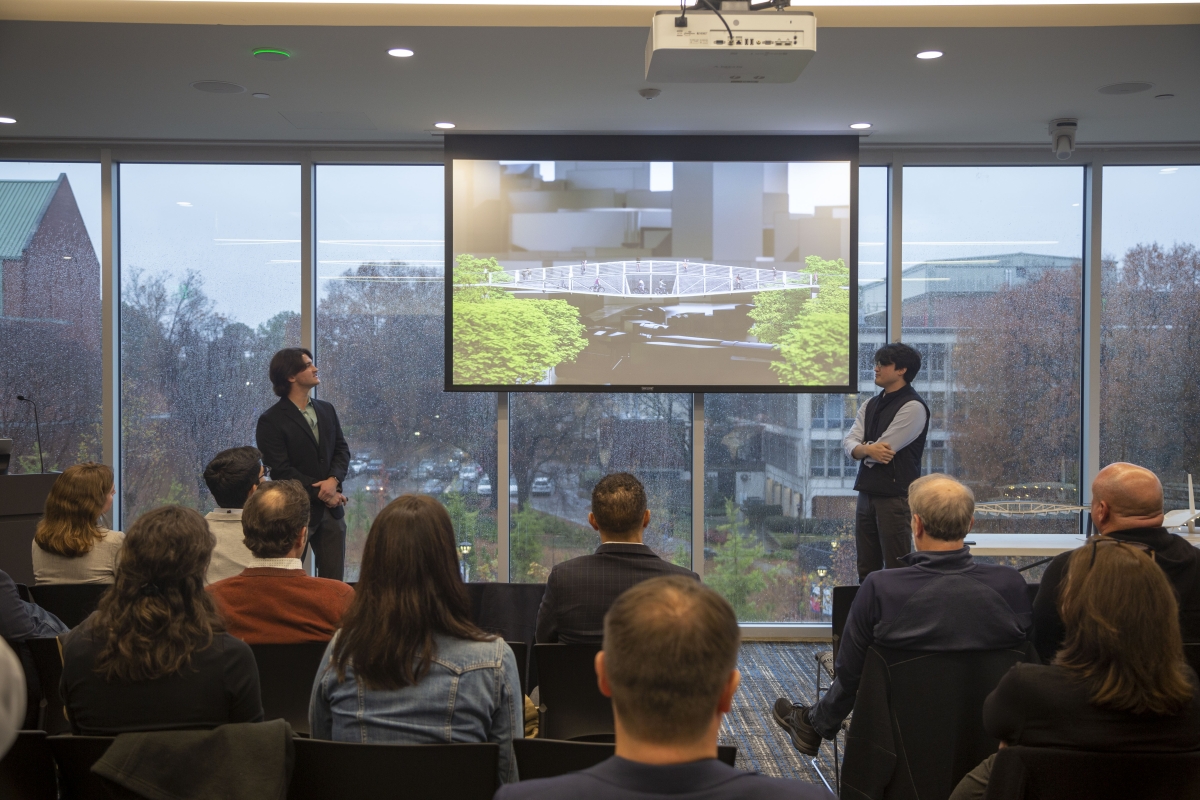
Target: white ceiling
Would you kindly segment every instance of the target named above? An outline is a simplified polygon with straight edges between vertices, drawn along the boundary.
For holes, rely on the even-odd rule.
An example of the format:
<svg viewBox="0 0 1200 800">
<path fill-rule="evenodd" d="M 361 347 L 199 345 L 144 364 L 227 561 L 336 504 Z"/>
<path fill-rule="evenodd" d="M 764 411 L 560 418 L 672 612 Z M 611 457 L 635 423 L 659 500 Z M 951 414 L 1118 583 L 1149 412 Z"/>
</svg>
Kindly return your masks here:
<svg viewBox="0 0 1200 800">
<path fill-rule="evenodd" d="M 847 131 L 849 122 L 872 121 L 871 144 L 1048 144 L 1047 122 L 1054 117 L 1079 117 L 1079 143 L 1200 143 L 1200 26 L 960 28 L 825 28 L 818 33 L 818 53 L 796 83 L 784 85 L 659 85 L 663 94 L 651 102 L 641 98 L 646 30 L 627 27 L 281 27 L 0 21 L 0 114 L 17 118 L 18 125 L 0 126 L 0 139 L 53 139 L 382 142 L 429 141 L 433 122 L 451 120 L 463 131 L 765 132 Z M 227 80 L 247 87 L 244 94 L 214 96 L 190 88 L 191 81 Z M 1131 96 L 1101 96 L 1099 86 L 1123 81 L 1148 81 L 1155 89 Z M 249 53 L 261 46 L 283 47 L 295 55 L 287 62 L 259 62 Z M 930 47 L 947 52 L 940 61 L 920 62 L 912 54 Z M 394 46 L 412 47 L 416 57 L 393 59 L 384 52 Z M 250 92 L 269 92 L 270 100 L 252 99 Z M 1174 93 L 1173 100 L 1154 100 L 1160 93 Z"/>
</svg>

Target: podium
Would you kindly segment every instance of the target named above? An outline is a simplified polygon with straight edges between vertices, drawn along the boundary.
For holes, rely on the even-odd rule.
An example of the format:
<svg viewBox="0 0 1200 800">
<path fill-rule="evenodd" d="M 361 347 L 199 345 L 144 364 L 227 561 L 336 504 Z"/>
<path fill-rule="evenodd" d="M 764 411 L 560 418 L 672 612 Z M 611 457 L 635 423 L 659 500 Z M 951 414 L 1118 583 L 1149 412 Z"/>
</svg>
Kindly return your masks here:
<svg viewBox="0 0 1200 800">
<path fill-rule="evenodd" d="M 0 566 L 15 582 L 30 585 L 34 583 L 31 549 L 36 526 L 43 514 L 46 499 L 50 489 L 61 473 L 0 475 Z"/>
</svg>

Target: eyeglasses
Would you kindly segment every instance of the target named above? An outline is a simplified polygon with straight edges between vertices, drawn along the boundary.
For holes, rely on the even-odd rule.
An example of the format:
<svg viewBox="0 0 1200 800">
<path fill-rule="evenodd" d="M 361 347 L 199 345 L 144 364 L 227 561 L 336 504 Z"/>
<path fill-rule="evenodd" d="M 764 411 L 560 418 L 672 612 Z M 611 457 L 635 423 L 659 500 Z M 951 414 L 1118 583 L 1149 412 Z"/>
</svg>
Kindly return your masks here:
<svg viewBox="0 0 1200 800">
<path fill-rule="evenodd" d="M 271 471 L 269 467 L 264 464 L 260 460 L 260 466 L 262 470 L 262 473 L 259 478 L 259 482 L 266 480 L 270 480 Z"/>
<path fill-rule="evenodd" d="M 1148 545 L 1143 543 L 1120 540 L 1103 535 L 1099 535 L 1092 538 L 1089 543 L 1092 548 L 1092 552 L 1089 567 L 1090 570 L 1094 565 L 1097 551 L 1100 546 L 1120 546 L 1127 547 L 1144 552 L 1154 561 L 1155 559 L 1155 551 Z"/>
</svg>

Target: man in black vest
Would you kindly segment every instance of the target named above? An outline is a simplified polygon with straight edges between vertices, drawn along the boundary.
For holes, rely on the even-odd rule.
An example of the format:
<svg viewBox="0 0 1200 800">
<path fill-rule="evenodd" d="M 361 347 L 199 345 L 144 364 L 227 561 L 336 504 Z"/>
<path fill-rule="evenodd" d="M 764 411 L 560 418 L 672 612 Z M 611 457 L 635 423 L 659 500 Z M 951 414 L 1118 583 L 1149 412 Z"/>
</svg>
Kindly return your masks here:
<svg viewBox="0 0 1200 800">
<path fill-rule="evenodd" d="M 324 578 L 343 580 L 346 531 L 343 506 L 347 500 L 341 491 L 350 461 L 350 452 L 333 405 L 310 397 L 310 393 L 320 382 L 310 351 L 303 348 L 285 348 L 272 357 L 269 369 L 273 390 L 280 400 L 259 417 L 256 432 L 257 447 L 262 453 L 262 460 L 275 480 L 298 479 L 307 489 L 312 503 L 308 531 L 318 575 Z"/>
<path fill-rule="evenodd" d="M 911 514 L 907 497 L 909 486 L 921 475 L 921 461 L 928 430 L 929 413 L 927 405 L 911 385 L 921 367 L 921 358 L 916 350 L 905 344 L 891 342 L 875 353 L 875 383 L 884 390 L 861 406 L 850 432 L 842 444 L 849 457 L 861 462 L 854 488 L 859 494 L 856 510 L 855 530 L 860 584 L 872 571 L 904 567 L 898 559 L 912 551 Z"/>
</svg>

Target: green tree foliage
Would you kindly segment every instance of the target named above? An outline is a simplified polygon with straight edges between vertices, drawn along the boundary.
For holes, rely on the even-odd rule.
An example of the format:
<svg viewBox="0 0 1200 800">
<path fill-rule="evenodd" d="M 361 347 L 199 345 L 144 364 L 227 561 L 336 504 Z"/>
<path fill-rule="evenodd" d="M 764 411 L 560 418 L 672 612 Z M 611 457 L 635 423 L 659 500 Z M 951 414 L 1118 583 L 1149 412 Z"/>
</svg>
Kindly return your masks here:
<svg viewBox="0 0 1200 800">
<path fill-rule="evenodd" d="M 750 317 L 756 321 L 749 332 L 761 341 L 776 344 L 779 348 L 784 361 L 772 364 L 782 383 L 788 385 L 830 385 L 843 384 L 849 382 L 849 335 L 850 317 L 849 270 L 841 259 L 829 261 L 816 256 L 808 256 L 805 263 L 814 274 L 820 289 L 814 299 L 808 289 L 766 291 L 756 295 Z"/>
<path fill-rule="evenodd" d="M 494 258 L 481 259 L 467 254 L 457 256 L 454 277 L 454 377 L 456 382 L 466 384 L 533 384 L 543 379 L 546 371 L 561 363 L 574 360 L 587 344 L 578 309 L 563 300 L 516 299 L 508 292 L 493 285 L 510 279 Z"/>
<path fill-rule="evenodd" d="M 740 620 L 754 619 L 758 611 L 757 603 L 751 600 L 751 596 L 764 590 L 767 584 L 765 572 L 754 563 L 766 557 L 766 549 L 751 536 L 742 532 L 738 506 L 731 499 L 725 498 L 725 510 L 728 523 L 716 527 L 727 534 L 726 542 L 716 546 L 715 566 L 706 577 L 706 583 L 725 598 L 732 606 Z"/>
</svg>

